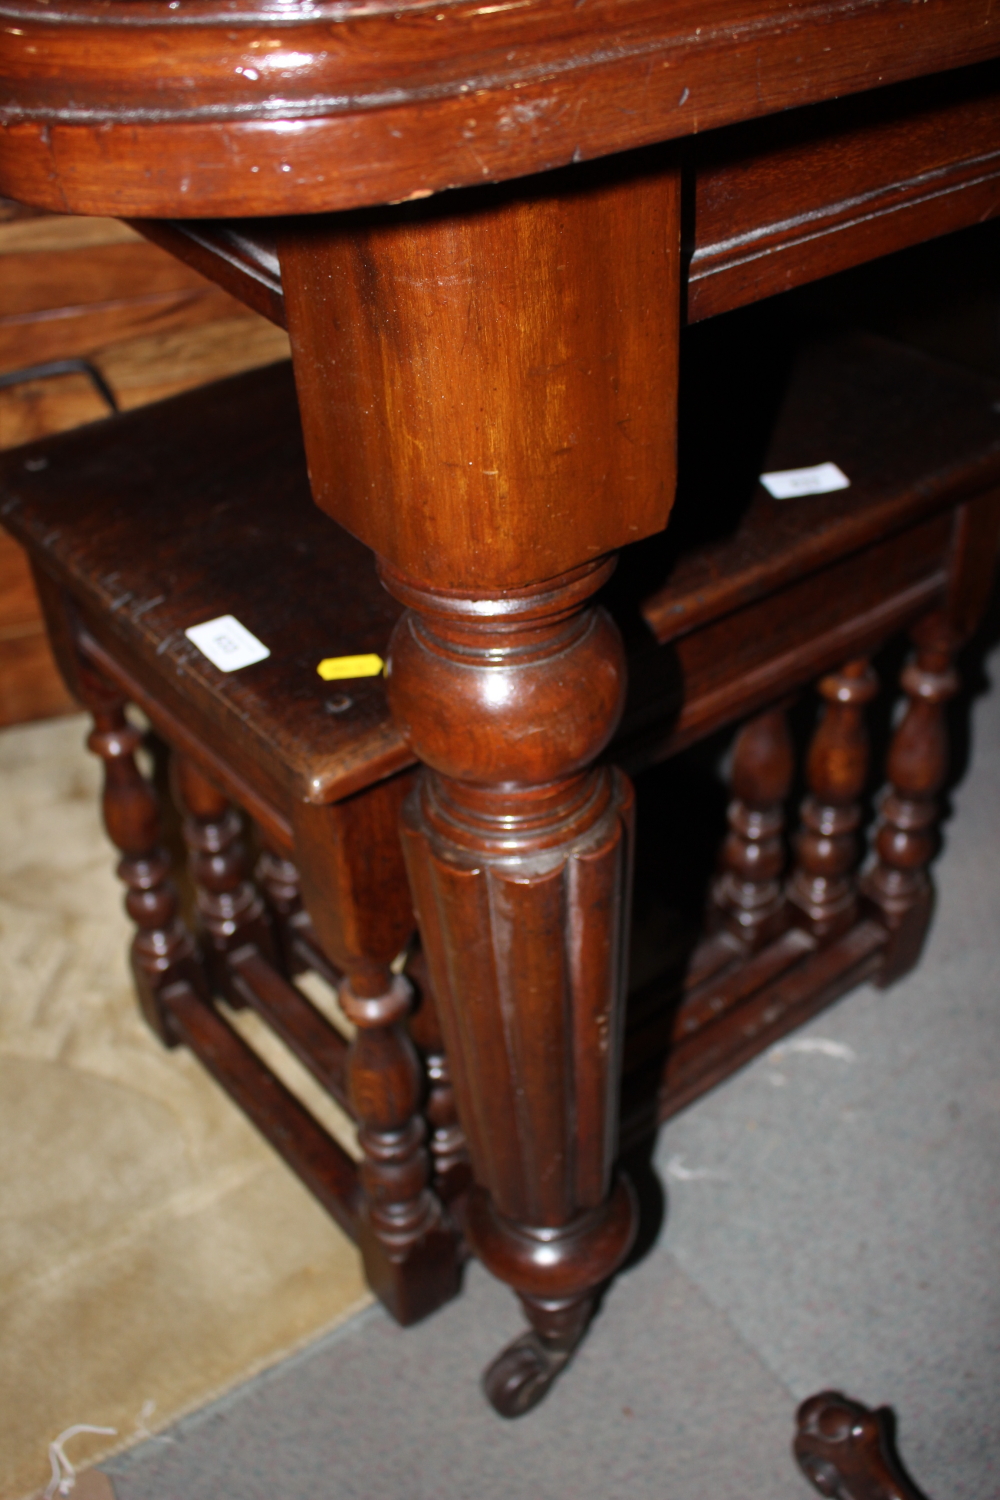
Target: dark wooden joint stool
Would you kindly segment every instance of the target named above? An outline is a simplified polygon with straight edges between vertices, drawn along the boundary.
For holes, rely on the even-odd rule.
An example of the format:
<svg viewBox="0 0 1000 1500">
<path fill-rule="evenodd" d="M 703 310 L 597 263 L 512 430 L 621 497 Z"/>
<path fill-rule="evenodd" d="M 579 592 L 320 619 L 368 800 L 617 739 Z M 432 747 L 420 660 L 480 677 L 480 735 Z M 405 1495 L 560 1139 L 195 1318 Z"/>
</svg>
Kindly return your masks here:
<svg viewBox="0 0 1000 1500">
<path fill-rule="evenodd" d="M 381 676 L 325 686 L 315 670 L 325 656 L 384 652 L 400 608 L 379 585 L 370 553 L 314 507 L 308 486 L 291 367 L 283 363 L 4 455 L 2 520 L 30 550 L 58 661 L 71 689 L 95 716 L 89 743 L 105 764 L 104 815 L 136 928 L 131 961 L 144 1014 L 165 1044 L 186 1043 L 361 1248 L 370 1284 L 399 1322 L 412 1323 L 456 1292 L 463 1245 L 441 1199 L 467 1174 L 440 1039 L 426 988 L 415 1024 L 433 1081 L 428 1099 L 411 1036 L 412 986 L 393 964 L 412 936 L 414 924 L 397 830 L 400 807 L 412 779 L 412 757 L 389 719 Z M 213 998 L 253 1008 L 357 1124 L 358 1163 L 329 1135 L 228 1023 Z M 160 833 L 155 791 L 135 762 L 142 734 L 125 716 L 127 702 L 140 707 L 173 751 L 172 774 L 196 897 L 196 932 L 184 926 Z M 221 671 L 184 635 L 187 627 L 230 614 L 270 649 L 268 658 L 240 671 Z M 356 1031 L 351 1044 L 290 981 L 308 967 L 336 984 L 341 1008 Z M 263 850 L 253 878 L 237 807 L 250 814 Z M 424 1106 L 433 1118 L 428 1154 Z"/>
<path fill-rule="evenodd" d="M 662 589 L 645 599 L 640 612 L 659 645 L 630 636 L 630 697 L 613 753 L 632 771 L 674 754 L 727 723 L 744 720 L 732 747 L 729 827 L 707 910 L 705 938 L 693 952 L 680 990 L 655 982 L 631 997 L 623 1107 L 627 1140 L 667 1117 L 864 978 L 886 986 L 917 960 L 931 913 L 932 891 L 927 868 L 937 847 L 938 797 L 948 769 L 945 705 L 959 687 L 953 659 L 980 619 L 993 580 L 1000 527 L 1000 385 L 879 337 L 858 333 L 808 346 L 795 361 L 767 446 L 754 453 L 745 500 L 726 490 L 740 466 L 728 452 L 721 466 L 713 452 L 694 449 L 673 522 L 678 529 L 706 514 L 730 519 L 720 539 L 682 548 Z M 865 714 L 880 688 L 869 657 L 902 631 L 911 632 L 915 652 L 902 670 L 903 710 L 889 744 L 870 855 L 862 864 L 863 807 L 872 772 Z M 815 682 L 822 709 L 804 760 L 805 788 L 786 869 L 787 805 L 798 769 L 786 714 L 793 697 Z M 787 500 L 773 499 L 754 474 L 791 471 L 833 461 L 849 480 L 849 487 Z M 629 560 L 624 559 L 620 588 L 627 593 Z"/>
</svg>

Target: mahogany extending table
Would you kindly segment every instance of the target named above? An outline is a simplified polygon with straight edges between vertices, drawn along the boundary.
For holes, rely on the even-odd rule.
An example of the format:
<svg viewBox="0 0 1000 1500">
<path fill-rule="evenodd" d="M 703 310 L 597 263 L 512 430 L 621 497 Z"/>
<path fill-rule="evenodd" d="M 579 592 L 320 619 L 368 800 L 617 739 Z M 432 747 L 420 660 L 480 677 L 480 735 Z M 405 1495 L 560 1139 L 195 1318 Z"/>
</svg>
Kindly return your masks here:
<svg viewBox="0 0 1000 1500">
<path fill-rule="evenodd" d="M 672 508 L 680 325 L 990 216 L 1000 206 L 1000 12 L 989 0 L 193 0 L 2 0 L 0 10 L 0 192 L 47 209 L 130 217 L 289 329 L 315 502 L 374 550 L 385 586 L 407 606 L 390 649 L 390 706 L 425 770 L 402 823 L 410 880 L 475 1171 L 467 1228 L 476 1255 L 519 1294 L 532 1329 L 494 1361 L 486 1386 L 497 1408 L 514 1415 L 537 1400 L 583 1336 L 598 1291 L 626 1256 L 635 1231 L 634 1194 L 615 1168 L 632 798 L 628 778 L 598 760 L 622 711 L 625 659 L 613 624 L 591 601 L 623 545 L 663 529 Z"/>
</svg>

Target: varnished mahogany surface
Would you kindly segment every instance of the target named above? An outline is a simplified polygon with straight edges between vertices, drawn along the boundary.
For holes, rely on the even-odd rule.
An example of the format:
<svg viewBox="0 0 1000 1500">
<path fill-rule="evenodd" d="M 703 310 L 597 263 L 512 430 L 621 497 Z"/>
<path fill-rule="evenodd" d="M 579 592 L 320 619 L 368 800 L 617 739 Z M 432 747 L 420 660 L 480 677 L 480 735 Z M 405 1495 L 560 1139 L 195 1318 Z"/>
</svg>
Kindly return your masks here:
<svg viewBox="0 0 1000 1500">
<path fill-rule="evenodd" d="M 797 1465 L 819 1494 L 839 1500 L 927 1500 L 906 1473 L 895 1447 L 895 1416 L 889 1407 L 870 1408 L 835 1391 L 824 1391 L 807 1399 L 796 1412 L 796 1434 L 791 1447 Z"/>
<path fill-rule="evenodd" d="M 996 215 L 1000 209 L 1000 64 L 992 62 L 701 134 L 687 143 L 685 157 L 692 221 L 688 228 L 691 250 L 686 281 L 687 318 L 694 322 Z"/>
<path fill-rule="evenodd" d="M 265 0 L 128 0 L 6 0 L 0 10 L 0 76 L 5 80 L 0 147 L 0 190 L 40 206 L 124 215 L 189 217 L 310 212 L 419 197 L 449 187 L 506 179 L 976 62 L 997 55 L 1000 25 L 990 0 L 669 0 L 599 0 L 582 7 L 570 0 L 373 4 L 350 0 L 288 5 Z"/>
<path fill-rule="evenodd" d="M 687 262 L 682 292 L 688 323 L 697 321 L 951 231 L 979 223 L 1000 211 L 1000 63 L 989 62 L 698 135 L 685 143 L 681 155 L 687 209 L 685 230 Z M 135 227 L 283 327 L 287 321 L 278 253 L 279 238 L 295 233 L 294 223 L 249 219 L 170 222 L 136 219 Z"/>
<path fill-rule="evenodd" d="M 680 194 L 678 173 L 653 152 L 631 156 L 627 171 L 601 161 L 552 177 L 365 214 L 328 216 L 280 237 L 279 252 L 311 483 L 316 502 L 413 584 L 454 594 L 453 612 L 490 612 L 489 599 L 594 563 L 619 546 L 663 530 L 674 492 L 680 256 L 675 240 Z"/>
</svg>

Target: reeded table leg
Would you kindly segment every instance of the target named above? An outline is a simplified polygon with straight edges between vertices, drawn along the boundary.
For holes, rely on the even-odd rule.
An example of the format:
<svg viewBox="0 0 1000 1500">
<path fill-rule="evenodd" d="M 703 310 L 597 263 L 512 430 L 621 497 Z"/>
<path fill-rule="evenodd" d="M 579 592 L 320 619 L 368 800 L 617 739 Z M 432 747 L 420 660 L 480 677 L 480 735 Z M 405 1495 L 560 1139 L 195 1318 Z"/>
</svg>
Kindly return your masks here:
<svg viewBox="0 0 1000 1500">
<path fill-rule="evenodd" d="M 485 1388 L 497 1411 L 514 1417 L 539 1400 L 584 1333 L 598 1290 L 628 1253 L 636 1216 L 629 1188 L 614 1176 L 629 867 L 630 789 L 625 777 L 593 764 L 614 730 L 623 697 L 623 648 L 608 617 L 588 602 L 610 571 L 615 549 L 664 527 L 673 497 L 679 285 L 679 178 L 667 155 L 655 152 L 504 187 L 285 229 L 281 246 L 282 275 L 312 483 L 318 504 L 372 547 L 388 588 L 409 607 L 392 639 L 389 702 L 425 770 L 404 811 L 406 860 L 474 1176 L 464 1221 L 474 1250 L 522 1299 L 532 1330 L 492 1365 Z"/>
<path fill-rule="evenodd" d="M 539 1400 L 584 1334 L 598 1288 L 621 1263 L 633 1239 L 635 1214 L 629 1188 L 613 1176 L 621 1051 L 623 967 L 632 800 L 629 782 L 614 770 L 586 768 L 611 734 L 622 703 L 625 662 L 611 619 L 583 603 L 609 570 L 606 563 L 495 602 L 436 596 L 386 572 L 388 586 L 412 606 L 394 635 L 389 686 L 393 711 L 429 770 L 404 810 L 404 832 L 410 879 L 476 1178 L 466 1228 L 481 1260 L 517 1291 L 533 1329 L 502 1355 L 486 1376 L 487 1395 L 502 1415 L 516 1416 Z"/>
</svg>

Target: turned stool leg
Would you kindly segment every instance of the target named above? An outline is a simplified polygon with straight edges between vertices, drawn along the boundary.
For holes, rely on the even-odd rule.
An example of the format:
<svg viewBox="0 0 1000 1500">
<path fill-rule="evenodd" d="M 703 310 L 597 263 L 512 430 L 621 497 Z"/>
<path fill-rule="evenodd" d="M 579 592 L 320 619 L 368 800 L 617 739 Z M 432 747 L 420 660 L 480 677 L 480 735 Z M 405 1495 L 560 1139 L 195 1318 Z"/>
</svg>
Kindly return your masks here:
<svg viewBox="0 0 1000 1500">
<path fill-rule="evenodd" d="M 370 1278 L 372 1264 L 402 1265 L 423 1239 L 441 1228 L 442 1218 L 439 1202 L 430 1189 L 430 1162 L 425 1142 L 426 1127 L 420 1111 L 422 1078 L 419 1061 L 407 1027 L 414 994 L 408 981 L 385 970 L 380 976 L 367 969 L 363 980 L 375 993 L 359 993 L 360 977 L 342 980 L 339 990 L 340 1005 L 357 1030 L 349 1055 L 348 1072 L 351 1101 L 359 1124 L 358 1140 L 363 1152 L 361 1183 L 365 1198 L 365 1225 L 368 1235 L 362 1243 Z"/>
<path fill-rule="evenodd" d="M 419 945 L 406 963 L 406 975 L 418 991 L 409 1016 L 409 1030 L 423 1063 L 420 1080 L 424 1116 L 430 1128 L 429 1148 L 434 1191 L 447 1203 L 468 1189 L 471 1175 L 465 1138 L 458 1121 L 449 1068 L 427 971 Z M 274 915 L 285 969 L 290 976 L 310 967 L 316 968 L 337 988 L 343 978 L 318 947 L 308 914 L 302 903 L 300 876 L 296 865 L 274 848 L 264 847 L 255 872 Z M 387 989 L 391 981 L 383 969 L 383 983 Z"/>
<path fill-rule="evenodd" d="M 780 878 L 784 867 L 784 805 L 790 792 L 794 768 L 794 749 L 788 729 L 786 707 L 780 706 L 754 717 L 743 726 L 735 740 L 731 778 L 733 797 L 727 811 L 729 830 L 721 855 L 721 873 L 712 887 L 711 898 L 713 925 L 723 924 L 752 953 L 781 932 L 788 922 L 786 902 Z"/>
<path fill-rule="evenodd" d="M 857 911 L 858 895 L 854 872 L 859 856 L 857 830 L 861 821 L 860 800 L 868 774 L 869 744 L 862 711 L 877 692 L 877 678 L 865 659 L 847 662 L 838 672 L 825 676 L 818 685 L 826 704 L 809 750 L 806 770 L 809 792 L 801 806 L 801 828 L 795 843 L 796 863 L 788 888 L 788 899 L 798 913 L 798 918 L 820 942 L 844 932 L 853 924 Z"/>
<path fill-rule="evenodd" d="M 270 835 L 258 825 L 258 833 L 263 846 L 255 871 L 255 878 L 263 893 L 272 919 L 275 941 L 285 975 L 290 978 L 309 970 L 315 971 L 334 989 L 340 984 L 342 973 L 320 947 L 310 915 L 303 903 L 300 874 L 297 866 L 272 840 Z"/>
<path fill-rule="evenodd" d="M 301 805 L 295 813 L 295 846 L 303 897 L 321 949 L 343 975 L 337 989 L 342 1010 L 357 1029 L 348 1057 L 348 1081 L 363 1157 L 360 1174 L 363 1195 L 359 1240 L 369 1284 L 400 1324 L 415 1322 L 458 1292 L 461 1263 L 460 1239 L 431 1186 L 431 1166 L 426 1144 L 422 1070 L 408 1027 L 413 1004 L 413 988 L 403 975 L 393 975 L 390 964 L 412 935 L 414 921 L 398 834 L 399 806 L 412 778 L 406 775 L 382 783 L 361 795 L 330 806 Z"/>
<path fill-rule="evenodd" d="M 177 1044 L 170 1025 L 168 998 L 171 987 L 183 982 L 208 999 L 208 982 L 191 936 L 180 919 L 177 893 L 170 876 L 171 860 L 160 842 L 159 814 L 155 793 L 136 763 L 135 753 L 143 741 L 142 733 L 127 721 L 121 696 L 87 669 L 81 669 L 76 685 L 93 714 L 94 726 L 86 744 L 104 762 L 103 818 L 109 837 L 122 854 L 116 872 L 127 888 L 125 907 L 138 929 L 131 945 L 131 964 L 143 1015 L 160 1040 L 170 1047 Z"/>
<path fill-rule="evenodd" d="M 411 1034 L 423 1058 L 427 1084 L 424 1113 L 430 1127 L 429 1147 L 431 1156 L 434 1188 L 443 1202 L 449 1203 L 467 1191 L 471 1184 L 471 1167 L 466 1139 L 459 1121 L 450 1067 L 444 1044 L 438 1011 L 423 951 L 418 947 L 407 963 L 406 972 L 415 985 L 419 999 L 409 1025 Z"/>
<path fill-rule="evenodd" d="M 878 981 L 885 986 L 907 971 L 916 961 L 930 917 L 933 890 L 926 869 L 937 847 L 940 809 L 937 797 L 947 772 L 948 755 L 945 704 L 959 688 L 952 660 L 957 640 L 943 612 L 926 617 L 912 631 L 917 653 L 902 671 L 901 684 L 908 700 L 905 713 L 893 736 L 888 757 L 888 786 L 881 800 L 879 825 L 874 842 L 875 861 L 862 880 L 865 894 L 877 904 L 891 935 Z"/>
<path fill-rule="evenodd" d="M 302 967 L 293 950 L 295 918 L 303 911 L 298 870 L 294 863 L 276 850 L 264 845 L 255 866 L 254 877 L 265 898 L 274 923 L 275 938 L 284 972 L 290 976 L 301 971 Z"/>
<path fill-rule="evenodd" d="M 249 876 L 247 852 L 243 840 L 242 820 L 238 811 L 189 757 L 176 753 L 172 757 L 172 779 L 175 798 L 184 814 L 183 835 L 189 855 L 189 867 L 196 894 L 199 934 L 210 975 L 219 992 L 239 1008 L 245 1003 L 233 987 L 227 960 L 230 954 L 251 944 L 266 957 L 273 958 L 274 946 L 269 918 L 262 897 Z"/>
</svg>

